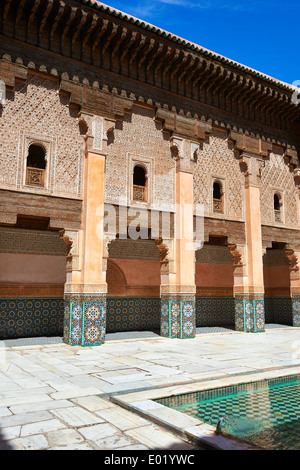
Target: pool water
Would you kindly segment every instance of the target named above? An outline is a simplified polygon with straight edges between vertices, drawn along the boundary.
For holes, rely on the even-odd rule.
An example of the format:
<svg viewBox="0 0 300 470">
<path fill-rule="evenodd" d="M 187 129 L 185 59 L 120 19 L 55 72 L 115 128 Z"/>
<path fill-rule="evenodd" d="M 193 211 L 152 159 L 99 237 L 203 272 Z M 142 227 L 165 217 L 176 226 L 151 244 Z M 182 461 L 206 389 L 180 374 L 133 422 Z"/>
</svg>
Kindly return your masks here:
<svg viewBox="0 0 300 470">
<path fill-rule="evenodd" d="M 266 449 L 277 450 L 300 450 L 300 375 L 273 379 L 236 385 L 163 398 L 154 401 L 199 419 L 204 422 L 216 427 L 220 418 L 224 418 L 222 422 L 222 431 L 251 442 Z"/>
</svg>

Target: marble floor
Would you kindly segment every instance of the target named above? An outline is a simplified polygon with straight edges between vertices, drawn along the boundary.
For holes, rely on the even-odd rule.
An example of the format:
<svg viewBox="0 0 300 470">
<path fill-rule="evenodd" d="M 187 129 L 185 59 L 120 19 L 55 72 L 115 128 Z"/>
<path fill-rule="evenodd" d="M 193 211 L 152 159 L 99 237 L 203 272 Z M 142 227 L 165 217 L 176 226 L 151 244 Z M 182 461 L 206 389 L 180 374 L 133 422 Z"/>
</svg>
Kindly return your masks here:
<svg viewBox="0 0 300 470">
<path fill-rule="evenodd" d="M 157 410 L 150 413 L 143 413 L 131 404 L 138 401 L 147 402 L 163 390 L 194 390 L 202 386 L 214 386 L 218 383 L 236 383 L 240 380 L 249 380 L 254 377 L 267 377 L 271 375 L 300 373 L 300 330 L 292 327 L 269 327 L 264 333 L 250 334 L 230 330 L 198 332 L 196 338 L 185 340 L 163 338 L 154 334 L 136 334 L 132 337 L 116 336 L 107 339 L 106 343 L 98 347 L 72 347 L 65 344 L 58 338 L 0 341 L 0 450 L 76 449 L 97 450 L 165 450 L 192 451 L 205 449 L 205 441 L 194 439 L 189 435 L 172 432 L 172 427 L 164 427 L 164 420 L 157 419 Z"/>
</svg>

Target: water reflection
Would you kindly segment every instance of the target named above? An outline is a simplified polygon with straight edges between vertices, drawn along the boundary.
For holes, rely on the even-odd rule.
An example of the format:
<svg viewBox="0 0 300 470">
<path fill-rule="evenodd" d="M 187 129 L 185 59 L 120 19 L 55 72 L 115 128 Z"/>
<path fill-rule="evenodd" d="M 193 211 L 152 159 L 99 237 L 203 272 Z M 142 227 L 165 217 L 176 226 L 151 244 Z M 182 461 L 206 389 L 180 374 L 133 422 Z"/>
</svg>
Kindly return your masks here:
<svg viewBox="0 0 300 470">
<path fill-rule="evenodd" d="M 292 377 L 252 383 L 183 395 L 178 397 L 170 397 L 169 404 L 165 398 L 163 404 L 184 412 L 218 428 L 218 431 L 224 432 L 249 441 L 261 447 L 277 450 L 300 450 L 300 444 L 299 440 L 300 430 L 300 376 L 290 376 Z"/>
</svg>

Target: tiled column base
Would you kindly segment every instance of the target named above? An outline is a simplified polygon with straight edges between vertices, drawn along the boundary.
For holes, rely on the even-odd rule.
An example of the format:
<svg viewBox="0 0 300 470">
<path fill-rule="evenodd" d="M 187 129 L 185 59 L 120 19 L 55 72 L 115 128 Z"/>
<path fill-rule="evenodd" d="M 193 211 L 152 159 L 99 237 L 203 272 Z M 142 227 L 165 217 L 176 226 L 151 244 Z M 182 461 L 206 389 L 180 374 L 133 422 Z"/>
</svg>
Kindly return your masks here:
<svg viewBox="0 0 300 470">
<path fill-rule="evenodd" d="M 195 337 L 196 329 L 195 297 L 194 295 L 184 294 L 167 294 L 165 295 L 161 295 L 161 311 L 160 334 L 164 337 L 185 339 L 186 338 L 191 338 Z"/>
<path fill-rule="evenodd" d="M 239 294 L 235 296 L 235 327 L 236 331 L 240 331 L 256 333 L 259 332 L 264 332 L 265 325 L 264 304 L 264 296 L 260 294 Z"/>
<path fill-rule="evenodd" d="M 105 342 L 106 316 L 106 294 L 67 294 L 65 298 L 64 329 L 64 342 L 71 345 L 90 346 L 98 346 Z"/>
<path fill-rule="evenodd" d="M 292 296 L 292 310 L 293 326 L 296 327 L 300 327 L 300 293 L 295 294 L 295 292 Z"/>
</svg>

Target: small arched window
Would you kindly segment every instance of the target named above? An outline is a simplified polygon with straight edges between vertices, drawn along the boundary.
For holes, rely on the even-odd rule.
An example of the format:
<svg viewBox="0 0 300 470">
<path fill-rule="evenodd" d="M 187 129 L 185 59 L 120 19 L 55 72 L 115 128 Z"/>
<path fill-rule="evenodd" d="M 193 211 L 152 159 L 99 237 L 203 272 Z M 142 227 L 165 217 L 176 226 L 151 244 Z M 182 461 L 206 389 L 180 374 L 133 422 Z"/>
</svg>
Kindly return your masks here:
<svg viewBox="0 0 300 470">
<path fill-rule="evenodd" d="M 137 201 L 141 201 L 145 202 L 147 197 L 146 187 L 147 185 L 147 180 L 146 169 L 141 165 L 136 165 L 134 166 L 133 175 L 133 199 Z"/>
<path fill-rule="evenodd" d="M 217 213 L 223 213 L 223 195 L 222 184 L 218 181 L 214 181 L 213 186 L 213 211 Z"/>
<path fill-rule="evenodd" d="M 281 195 L 275 192 L 273 200 L 274 206 L 274 214 L 275 222 L 281 222 L 282 220 L 282 204 Z"/>
<path fill-rule="evenodd" d="M 46 153 L 44 148 L 40 145 L 36 144 L 29 145 L 26 166 L 26 185 L 44 187 L 45 178 L 46 162 Z"/>
</svg>

